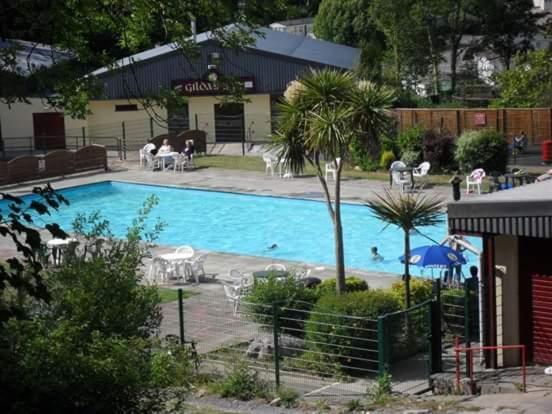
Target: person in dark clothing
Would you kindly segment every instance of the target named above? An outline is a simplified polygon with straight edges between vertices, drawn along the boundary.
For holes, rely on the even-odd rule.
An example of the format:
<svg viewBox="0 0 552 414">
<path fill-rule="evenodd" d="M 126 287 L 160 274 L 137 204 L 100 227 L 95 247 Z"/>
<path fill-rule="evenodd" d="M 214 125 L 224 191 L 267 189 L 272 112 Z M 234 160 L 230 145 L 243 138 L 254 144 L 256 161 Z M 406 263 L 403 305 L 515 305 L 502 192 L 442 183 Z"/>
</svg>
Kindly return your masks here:
<svg viewBox="0 0 552 414">
<path fill-rule="evenodd" d="M 187 140 L 185 143 L 184 155 L 186 156 L 188 160 L 191 160 L 193 155 L 195 151 L 194 143 L 193 140 Z"/>
</svg>

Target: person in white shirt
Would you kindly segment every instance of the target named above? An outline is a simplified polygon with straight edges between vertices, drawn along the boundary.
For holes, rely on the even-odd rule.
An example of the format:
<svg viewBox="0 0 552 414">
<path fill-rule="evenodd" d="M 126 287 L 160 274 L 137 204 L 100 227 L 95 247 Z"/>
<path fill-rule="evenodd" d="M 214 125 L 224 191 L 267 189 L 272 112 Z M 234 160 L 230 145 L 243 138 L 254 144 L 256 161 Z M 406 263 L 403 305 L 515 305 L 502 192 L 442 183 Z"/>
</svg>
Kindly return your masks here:
<svg viewBox="0 0 552 414">
<path fill-rule="evenodd" d="M 173 152 L 172 148 L 169 143 L 168 139 L 164 139 L 162 145 L 159 149 L 158 153 L 164 154 Z"/>
</svg>

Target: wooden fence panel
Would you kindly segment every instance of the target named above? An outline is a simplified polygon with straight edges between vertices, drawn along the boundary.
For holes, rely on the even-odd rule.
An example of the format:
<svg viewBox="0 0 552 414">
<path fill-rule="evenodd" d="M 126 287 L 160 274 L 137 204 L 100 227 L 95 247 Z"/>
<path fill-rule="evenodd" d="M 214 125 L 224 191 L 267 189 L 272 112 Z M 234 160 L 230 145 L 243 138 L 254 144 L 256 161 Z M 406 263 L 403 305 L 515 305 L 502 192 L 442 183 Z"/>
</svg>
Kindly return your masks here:
<svg viewBox="0 0 552 414">
<path fill-rule="evenodd" d="M 513 137 L 524 131 L 527 135 L 531 144 L 539 144 L 546 140 L 552 139 L 552 108 L 502 109 L 483 108 L 457 109 L 422 109 L 418 108 L 394 110 L 400 131 L 416 125 L 428 129 L 444 128 L 457 137 L 464 131 L 488 128 L 497 130 L 503 134 L 508 142 L 513 142 Z"/>
<path fill-rule="evenodd" d="M 39 161 L 42 158 L 37 156 L 24 155 L 15 158 L 7 162 L 8 175 L 8 179 L 10 183 L 14 183 L 32 180 L 40 178 L 39 165 Z"/>
<path fill-rule="evenodd" d="M 67 150 L 58 150 L 49 153 L 44 156 L 45 167 L 44 171 L 41 171 L 41 176 L 44 177 L 63 176 L 64 175 L 73 173 L 75 169 L 75 153 Z"/>
<path fill-rule="evenodd" d="M 92 145 L 84 147 L 75 152 L 75 171 L 84 171 L 96 169 L 103 169 L 107 170 L 107 152 L 105 147 L 97 145 Z"/>
<path fill-rule="evenodd" d="M 8 183 L 8 172 L 7 161 L 0 161 L 0 185 Z"/>
</svg>

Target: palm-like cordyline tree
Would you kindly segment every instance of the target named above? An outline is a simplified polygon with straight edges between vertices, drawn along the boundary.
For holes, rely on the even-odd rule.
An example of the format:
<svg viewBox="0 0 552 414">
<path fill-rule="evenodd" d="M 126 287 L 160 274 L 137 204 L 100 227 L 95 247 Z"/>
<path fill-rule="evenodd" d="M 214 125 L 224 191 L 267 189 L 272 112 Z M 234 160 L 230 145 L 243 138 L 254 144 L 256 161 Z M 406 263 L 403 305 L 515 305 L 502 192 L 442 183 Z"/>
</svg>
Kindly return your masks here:
<svg viewBox="0 0 552 414">
<path fill-rule="evenodd" d="M 375 199 L 366 204 L 375 216 L 389 225 L 394 225 L 402 229 L 404 233 L 404 254 L 405 260 L 404 265 L 405 303 L 406 309 L 410 308 L 411 303 L 410 292 L 410 274 L 409 270 L 410 254 L 410 232 L 418 227 L 423 226 L 435 225 L 441 223 L 444 219 L 443 210 L 444 204 L 442 199 L 437 196 L 430 197 L 420 194 L 415 195 L 405 194 L 393 195 L 389 190 L 385 190 L 385 196 L 375 195 Z"/>
<path fill-rule="evenodd" d="M 351 72 L 324 69 L 314 70 L 298 81 L 292 82 L 285 94 L 285 99 L 279 106 L 280 114 L 278 128 L 274 138 L 275 144 L 281 148 L 279 156 L 291 171 L 298 174 L 302 172 L 307 162 L 313 165 L 322 187 L 328 209 L 334 228 L 336 266 L 337 294 L 345 290 L 345 275 L 343 233 L 341 221 L 341 178 L 344 163 L 348 157 L 350 144 L 354 137 L 366 140 L 377 140 L 378 135 L 390 125 L 387 111 L 395 98 L 392 90 L 364 81 L 357 82 Z M 325 178 L 324 162 L 333 163 L 336 167 L 336 176 L 332 198 L 329 184 Z"/>
</svg>

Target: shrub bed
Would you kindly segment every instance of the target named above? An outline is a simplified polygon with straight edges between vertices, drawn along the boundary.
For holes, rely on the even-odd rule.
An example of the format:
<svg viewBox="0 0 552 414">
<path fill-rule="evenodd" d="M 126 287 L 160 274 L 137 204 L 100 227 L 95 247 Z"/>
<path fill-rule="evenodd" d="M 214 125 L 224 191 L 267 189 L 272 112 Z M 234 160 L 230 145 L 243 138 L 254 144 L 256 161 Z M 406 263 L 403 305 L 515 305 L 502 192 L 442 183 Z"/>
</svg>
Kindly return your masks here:
<svg viewBox="0 0 552 414">
<path fill-rule="evenodd" d="M 306 334 L 306 345 L 310 358 L 327 365 L 340 364 L 342 369 L 359 374 L 363 373 L 362 369 L 369 369 L 373 370 L 377 368 L 377 350 L 377 328 L 375 320 L 379 315 L 399 310 L 401 306 L 399 300 L 392 292 L 381 290 L 366 290 L 344 294 L 339 296 L 331 295 L 322 296 L 315 306 L 305 326 Z"/>
<path fill-rule="evenodd" d="M 508 144 L 502 135 L 495 131 L 487 129 L 476 131 L 468 131 L 463 133 L 457 142 L 457 147 L 455 153 L 455 158 L 463 172 L 470 172 L 474 169 L 478 168 L 482 168 L 488 173 L 494 171 L 503 173 L 506 169 L 508 158 Z"/>
<path fill-rule="evenodd" d="M 251 292 L 244 300 L 244 307 L 246 310 L 249 318 L 258 323 L 271 327 L 273 323 L 273 303 L 279 304 L 279 317 L 280 328 L 287 333 L 296 336 L 303 336 L 304 321 L 308 316 L 308 312 L 312 307 L 318 298 L 318 294 L 316 289 L 307 288 L 301 284 L 296 282 L 295 278 L 289 277 L 281 280 L 274 276 L 270 276 L 265 280 L 256 282 Z"/>
<path fill-rule="evenodd" d="M 362 279 L 352 276 L 350 277 L 346 277 L 345 282 L 345 292 L 351 292 L 368 290 L 368 284 Z M 336 278 L 332 278 L 324 280 L 321 284 L 317 286 L 316 291 L 319 297 L 328 294 L 335 294 L 336 290 Z"/>
</svg>

